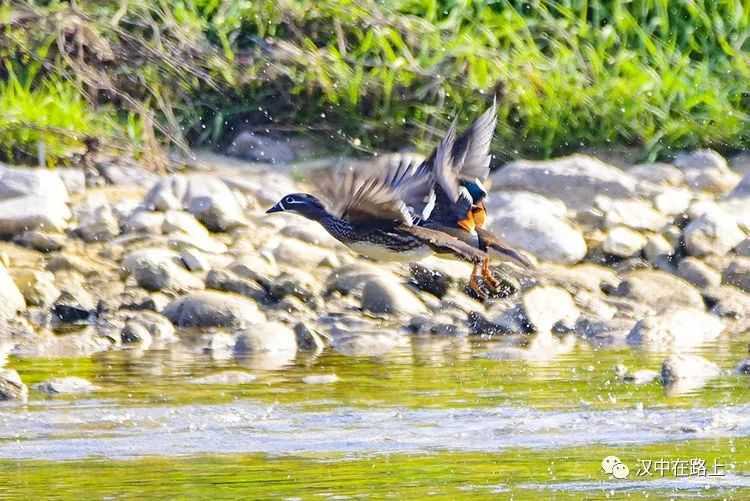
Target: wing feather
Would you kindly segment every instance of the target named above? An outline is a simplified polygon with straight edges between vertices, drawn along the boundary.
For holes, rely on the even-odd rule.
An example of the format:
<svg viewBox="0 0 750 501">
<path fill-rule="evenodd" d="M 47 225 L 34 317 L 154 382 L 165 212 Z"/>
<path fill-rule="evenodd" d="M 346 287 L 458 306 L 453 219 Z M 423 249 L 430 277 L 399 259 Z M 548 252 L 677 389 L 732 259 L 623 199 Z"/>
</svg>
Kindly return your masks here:
<svg viewBox="0 0 750 501">
<path fill-rule="evenodd" d="M 452 152 L 453 159 L 460 178 L 473 180 L 478 179 L 482 181 L 486 180 L 489 174 L 489 169 L 491 158 L 490 152 L 491 144 L 496 129 L 497 117 L 496 99 L 493 99 L 492 105 L 479 117 L 472 124 L 455 142 Z"/>
<path fill-rule="evenodd" d="M 359 222 L 395 221 L 411 226 L 414 214 L 407 204 L 419 197 L 426 200 L 430 190 L 429 169 L 407 158 L 403 161 L 393 161 L 380 164 L 370 163 L 354 165 L 331 169 L 314 177 L 312 181 L 317 191 L 324 199 L 328 210 L 334 215 L 354 223 Z"/>
</svg>

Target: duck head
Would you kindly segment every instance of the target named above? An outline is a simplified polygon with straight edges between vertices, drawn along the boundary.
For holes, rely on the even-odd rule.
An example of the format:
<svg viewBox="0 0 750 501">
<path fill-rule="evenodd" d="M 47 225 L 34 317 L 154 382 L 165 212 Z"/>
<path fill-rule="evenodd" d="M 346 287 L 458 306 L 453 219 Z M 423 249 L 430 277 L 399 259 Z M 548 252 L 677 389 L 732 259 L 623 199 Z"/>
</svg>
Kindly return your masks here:
<svg viewBox="0 0 750 501">
<path fill-rule="evenodd" d="M 316 221 L 328 213 L 319 199 L 312 195 L 304 193 L 294 193 L 285 196 L 272 207 L 266 211 L 267 214 L 284 211 L 298 214 Z"/>
</svg>

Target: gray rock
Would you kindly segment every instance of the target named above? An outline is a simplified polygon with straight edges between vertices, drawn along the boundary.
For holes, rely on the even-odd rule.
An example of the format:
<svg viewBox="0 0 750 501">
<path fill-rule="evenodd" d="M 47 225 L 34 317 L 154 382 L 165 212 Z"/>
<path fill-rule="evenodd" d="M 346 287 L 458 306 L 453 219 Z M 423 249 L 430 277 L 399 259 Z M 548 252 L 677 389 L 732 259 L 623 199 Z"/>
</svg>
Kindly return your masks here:
<svg viewBox="0 0 750 501">
<path fill-rule="evenodd" d="M 653 370 L 643 369 L 631 372 L 627 370 L 624 366 L 620 365 L 616 367 L 616 373 L 620 379 L 624 382 L 640 385 L 648 384 L 660 378 L 660 373 Z"/>
<path fill-rule="evenodd" d="M 734 333 L 743 333 L 750 330 L 750 294 L 744 292 L 737 288 L 730 286 L 722 286 L 712 288 L 704 292 L 708 302 L 713 304 L 711 311 L 714 314 L 722 318 L 727 326 L 727 331 Z"/>
<path fill-rule="evenodd" d="M 744 175 L 744 176 L 734 189 L 729 193 L 728 198 L 733 199 L 741 199 L 750 197 L 750 171 Z"/>
<path fill-rule="evenodd" d="M 59 297 L 60 291 L 56 286 L 54 282 L 54 276 L 51 272 L 33 270 L 28 268 L 17 268 L 12 270 L 12 277 L 16 285 L 22 294 L 27 304 L 35 306 L 45 306 L 49 305 Z"/>
<path fill-rule="evenodd" d="M 254 382 L 257 378 L 256 376 L 245 371 L 229 370 L 216 373 L 192 379 L 190 382 L 193 384 L 208 385 L 235 385 L 248 384 Z"/>
<path fill-rule="evenodd" d="M 524 315 L 537 332 L 549 332 L 556 323 L 561 322 L 568 326 L 574 326 L 580 312 L 569 293 L 562 288 L 550 286 L 537 286 L 527 291 L 524 295 L 522 301 Z"/>
<path fill-rule="evenodd" d="M 660 231 L 668 222 L 667 217 L 658 212 L 648 203 L 640 199 L 611 199 L 607 197 L 599 196 L 595 198 L 595 206 L 605 214 L 605 226 L 609 228 L 624 226 L 636 230 L 641 230 Z"/>
<path fill-rule="evenodd" d="M 163 313 L 172 323 L 178 327 L 242 327 L 247 325 L 260 323 L 265 321 L 265 316 L 259 311 L 256 303 L 238 295 L 209 291 L 191 293 L 178 298 L 168 304 Z"/>
<path fill-rule="evenodd" d="M 26 305 L 24 297 L 8 272 L 4 266 L 0 265 L 0 319 L 10 319 L 15 317 L 18 311 L 25 309 Z"/>
<path fill-rule="evenodd" d="M 68 193 L 65 185 L 58 174 L 52 171 L 41 169 L 30 169 L 10 168 L 0 165 L 0 234 L 7 235 L 15 235 L 24 231 L 45 228 L 56 231 L 60 231 L 66 227 L 66 222 L 70 215 L 70 211 L 67 205 L 68 199 Z"/>
<path fill-rule="evenodd" d="M 332 374 L 321 374 L 319 375 L 310 375 L 303 377 L 302 382 L 306 384 L 331 384 L 339 381 L 338 375 Z"/>
<path fill-rule="evenodd" d="M 104 241 L 108 241 L 119 235 L 119 224 L 114 214 L 111 206 L 103 194 L 98 193 L 95 195 L 90 195 L 82 204 L 77 207 L 75 211 L 78 222 L 75 232 L 86 242 Z"/>
<path fill-rule="evenodd" d="M 566 336 L 559 339 L 547 333 L 543 335 L 536 335 L 529 341 L 525 347 L 519 347 L 513 346 L 496 348 L 482 354 L 479 356 L 492 360 L 522 360 L 536 362 L 547 362 L 559 356 L 570 353 L 575 348 L 575 340 L 574 336 Z"/>
<path fill-rule="evenodd" d="M 723 322 L 719 318 L 700 309 L 692 308 L 670 308 L 653 315 L 648 316 L 637 323 L 629 334 L 627 340 L 629 344 L 643 346 L 656 349 L 674 349 L 693 348 L 718 337 L 724 329 Z"/>
<path fill-rule="evenodd" d="M 552 201 L 532 193 L 496 193 L 488 202 L 488 212 L 489 230 L 506 240 L 511 246 L 531 253 L 543 260 L 564 263 L 574 263 L 579 261 L 585 256 L 587 249 L 582 232 L 571 224 L 567 218 L 565 205 L 557 201 Z"/>
<path fill-rule="evenodd" d="M 630 257 L 638 253 L 644 248 L 647 243 L 647 239 L 639 233 L 623 226 L 611 228 L 607 233 L 607 235 L 602 245 L 602 250 L 609 254 L 620 257 Z"/>
<path fill-rule="evenodd" d="M 405 337 L 393 331 L 384 329 L 378 332 L 374 331 L 362 332 L 362 331 L 342 333 L 333 336 L 332 347 L 336 352 L 349 356 L 366 356 L 371 357 L 384 355 L 390 352 L 399 346 L 402 346 L 407 343 Z"/>
<path fill-rule="evenodd" d="M 165 217 L 164 213 L 160 212 L 145 210 L 134 210 L 126 219 L 123 224 L 125 232 L 142 233 L 152 235 L 157 235 L 162 233 L 162 228 Z"/>
<path fill-rule="evenodd" d="M 297 345 L 300 351 L 304 351 L 321 352 L 326 346 L 330 339 L 321 333 L 309 327 L 304 322 L 299 322 L 294 327 Z"/>
<path fill-rule="evenodd" d="M 57 251 L 61 250 L 65 245 L 65 237 L 61 234 L 49 233 L 34 230 L 24 232 L 14 238 L 13 242 L 21 246 L 36 250 L 45 253 Z"/>
<path fill-rule="evenodd" d="M 22 381 L 16 370 L 10 369 L 0 369 L 0 401 L 17 400 L 26 401 L 28 396 L 28 388 Z"/>
<path fill-rule="evenodd" d="M 660 185 L 673 186 L 682 186 L 685 182 L 685 178 L 684 174 L 681 170 L 670 164 L 664 163 L 648 163 L 635 165 L 627 170 L 628 174 L 632 175 L 639 179 Z"/>
<path fill-rule="evenodd" d="M 737 225 L 733 216 L 718 208 L 706 212 L 702 215 L 688 224 L 684 231 L 684 238 L 686 247 L 689 254 L 695 256 L 702 256 L 710 254 L 722 256 L 726 254 L 746 238 L 745 234 Z"/>
<path fill-rule="evenodd" d="M 746 292 L 750 292 L 750 257 L 735 257 L 730 263 L 723 272 L 722 277 L 722 282 L 727 285 L 732 285 Z"/>
<path fill-rule="evenodd" d="M 13 236 L 29 230 L 47 230 L 55 232 L 60 232 L 64 230 L 70 217 L 70 211 L 67 205 L 54 198 L 47 198 L 36 195 L 27 196 L 0 200 L 0 235 L 7 236 Z"/>
<path fill-rule="evenodd" d="M 660 308 L 670 305 L 688 306 L 699 309 L 704 309 L 703 300 L 699 292 L 689 282 L 668 273 L 656 270 L 637 270 L 626 274 L 621 282 L 613 293 L 621 297 L 625 297 L 646 305 L 654 305 Z"/>
<path fill-rule="evenodd" d="M 267 323 L 261 323 L 247 327 L 237 334 L 234 350 L 236 354 L 242 354 L 271 351 L 286 352 L 297 352 L 296 336 L 293 330 L 279 322 L 269 322 Z"/>
<path fill-rule="evenodd" d="M 142 323 L 130 321 L 125 324 L 125 325 L 121 333 L 121 342 L 124 344 L 142 344 L 140 345 L 150 346 L 152 342 L 152 337 L 149 331 Z"/>
<path fill-rule="evenodd" d="M 562 200 L 567 206 L 576 210 L 591 208 L 594 198 L 600 194 L 615 199 L 625 198 L 632 199 L 638 196 L 636 178 L 613 166 L 604 163 L 594 158 L 582 155 L 571 156 L 545 161 L 536 161 L 520 160 L 509 164 L 494 173 L 491 177 L 493 190 L 504 191 L 508 190 L 527 191 Z"/>
<path fill-rule="evenodd" d="M 361 304 L 362 309 L 373 313 L 384 314 L 392 314 L 417 315 L 426 312 L 425 305 L 418 299 L 416 295 L 400 283 L 396 277 L 385 275 L 373 277 L 366 282 L 362 293 Z"/>
<path fill-rule="evenodd" d="M 205 238 L 209 235 L 208 230 L 189 212 L 178 210 L 169 210 L 165 213 L 162 227 L 162 231 L 167 234 L 175 231 L 183 233 L 191 237 Z"/>
<path fill-rule="evenodd" d="M 675 249 L 663 235 L 659 234 L 660 235 L 653 235 L 649 237 L 643 250 L 647 260 L 652 264 L 660 260 L 675 254 Z"/>
<path fill-rule="evenodd" d="M 687 211 L 693 199 L 693 193 L 686 189 L 678 189 L 665 189 L 659 193 L 654 198 L 654 205 L 658 211 L 669 216 L 676 216 Z"/>
<path fill-rule="evenodd" d="M 100 166 L 103 175 L 109 183 L 117 186 L 128 187 L 134 187 L 147 189 L 154 185 L 159 179 L 159 175 L 143 167 L 136 165 L 110 164 Z"/>
<path fill-rule="evenodd" d="M 207 258 L 201 251 L 194 249 L 185 249 L 180 252 L 180 258 L 187 269 L 193 272 L 200 271 L 208 271 L 211 267 L 211 265 Z"/>
<path fill-rule="evenodd" d="M 576 323 L 575 332 L 595 347 L 618 347 L 627 345 L 627 336 L 635 324 L 634 320 L 623 318 L 602 319 L 594 318 L 590 318 L 582 315 Z"/>
<path fill-rule="evenodd" d="M 205 286 L 202 281 L 185 269 L 179 255 L 171 251 L 158 249 L 141 249 L 130 253 L 123 260 L 123 268 L 134 277 L 139 286 L 151 291 L 156 291 L 164 289 L 187 290 L 201 289 Z"/>
<path fill-rule="evenodd" d="M 82 168 L 67 167 L 65 168 L 57 169 L 56 172 L 58 174 L 66 188 L 67 192 L 70 194 L 79 194 L 86 191 L 86 174 Z"/>
<path fill-rule="evenodd" d="M 176 341 L 177 337 L 175 333 L 175 329 L 171 322 L 163 315 L 150 311 L 142 311 L 128 319 L 128 324 L 137 324 L 144 328 L 149 333 L 153 340 L 164 343 Z"/>
<path fill-rule="evenodd" d="M 70 394 L 87 393 L 100 389 L 87 380 L 79 377 L 71 377 L 54 378 L 32 386 L 34 389 L 51 395 L 56 394 Z"/>
<path fill-rule="evenodd" d="M 293 150 L 289 144 L 289 140 L 284 138 L 276 138 L 260 134 L 250 131 L 241 131 L 233 140 L 226 150 L 226 154 L 255 162 L 264 162 L 274 164 L 291 162 L 295 160 L 296 156 Z"/>
<path fill-rule="evenodd" d="M 232 292 L 257 300 L 263 300 L 266 296 L 266 290 L 256 282 L 238 276 L 227 270 L 211 270 L 206 277 L 206 286 L 209 288 L 227 292 Z"/>
<path fill-rule="evenodd" d="M 717 365 L 701 356 L 685 354 L 670 355 L 662 364 L 661 373 L 661 379 L 662 383 L 670 394 L 678 394 L 696 390 L 701 388 L 711 379 L 721 375 L 721 370 Z"/>
<path fill-rule="evenodd" d="M 205 175 L 198 175 L 186 176 L 174 175 L 162 179 L 154 185 L 144 199 L 144 206 L 150 209 L 165 210 L 185 208 L 209 229 L 213 231 L 224 231 L 246 224 L 242 204 L 225 182 L 215 176 Z"/>
<path fill-rule="evenodd" d="M 739 180 L 739 176 L 730 170 L 725 159 L 713 150 L 706 149 L 685 153 L 681 153 L 676 156 L 674 163 L 676 167 L 683 171 L 690 187 L 694 189 L 714 193 L 724 193 L 732 189 Z"/>
<path fill-rule="evenodd" d="M 343 245 L 333 237 L 319 224 L 306 224 L 300 223 L 298 224 L 291 224 L 282 228 L 281 235 L 299 240 L 306 243 L 321 247 L 333 249 L 342 249 Z"/>
<path fill-rule="evenodd" d="M 277 262 L 296 266 L 317 267 L 324 263 L 332 263 L 334 267 L 339 265 L 339 261 L 334 252 L 328 249 L 324 249 L 292 238 L 283 238 L 277 242 L 272 252 L 274 257 Z"/>
<path fill-rule="evenodd" d="M 680 261 L 677 271 L 677 275 L 701 289 L 720 285 L 721 281 L 721 275 L 716 271 L 698 259 L 693 257 L 688 257 Z"/>
<path fill-rule="evenodd" d="M 47 262 L 45 269 L 54 273 L 63 272 L 76 272 L 88 277 L 89 276 L 101 274 L 102 270 L 100 266 L 96 266 L 89 260 L 78 255 L 62 252 L 50 256 Z"/>
<path fill-rule="evenodd" d="M 70 358 L 88 357 L 99 352 L 110 350 L 114 344 L 112 339 L 98 334 L 94 327 L 85 327 L 63 335 L 57 335 L 50 332 L 41 331 L 31 338 L 20 340 L 13 352 L 20 357 Z"/>
</svg>

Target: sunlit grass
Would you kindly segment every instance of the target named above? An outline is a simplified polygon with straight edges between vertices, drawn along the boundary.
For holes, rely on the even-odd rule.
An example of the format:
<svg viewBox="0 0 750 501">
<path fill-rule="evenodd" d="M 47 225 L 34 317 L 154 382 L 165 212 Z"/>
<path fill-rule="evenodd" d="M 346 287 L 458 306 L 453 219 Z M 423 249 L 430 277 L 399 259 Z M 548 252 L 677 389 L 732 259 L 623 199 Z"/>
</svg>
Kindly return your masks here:
<svg viewBox="0 0 750 501">
<path fill-rule="evenodd" d="M 59 79 L 45 79 L 32 87 L 32 78 L 25 83 L 8 67 L 8 78 L 0 83 L 0 149 L 5 158 L 16 160 L 34 160 L 50 165 L 82 149 L 84 139 L 88 137 L 101 137 L 116 126 L 109 111 L 92 109 L 74 86 Z"/>
<path fill-rule="evenodd" d="M 162 135 L 176 140 L 184 134 L 196 144 L 214 144 L 246 123 L 263 128 L 317 133 L 342 146 L 368 150 L 432 144 L 456 113 L 465 121 L 480 111 L 496 93 L 500 98 L 498 133 L 493 148 L 504 157 L 547 156 L 587 147 L 634 146 L 650 157 L 669 156 L 673 150 L 708 145 L 724 150 L 748 147 L 748 102 L 750 10 L 743 0 L 617 0 L 609 2 L 589 0 L 290 0 L 149 2 L 134 0 L 125 3 L 77 2 L 89 29 L 82 43 L 111 45 L 115 61 L 99 64 L 89 58 L 86 72 L 52 50 L 42 56 L 55 72 L 84 79 L 103 71 L 121 99 L 119 104 L 134 112 L 137 103 L 160 112 Z M 45 20 L 39 33 L 9 27 L 5 55 L 37 54 L 40 47 L 49 47 L 58 15 L 70 13 L 67 2 L 53 1 L 34 10 Z"/>
</svg>

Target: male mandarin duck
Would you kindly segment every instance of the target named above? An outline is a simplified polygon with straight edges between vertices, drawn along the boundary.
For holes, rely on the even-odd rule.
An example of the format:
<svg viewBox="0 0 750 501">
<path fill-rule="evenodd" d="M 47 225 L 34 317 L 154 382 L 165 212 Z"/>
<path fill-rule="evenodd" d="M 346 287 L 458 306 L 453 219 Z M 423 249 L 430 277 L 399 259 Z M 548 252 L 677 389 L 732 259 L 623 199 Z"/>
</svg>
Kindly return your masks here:
<svg viewBox="0 0 750 501">
<path fill-rule="evenodd" d="M 414 261 L 435 253 L 451 256 L 474 263 L 475 269 L 488 257 L 481 250 L 453 236 L 431 228 L 414 224 L 414 215 L 408 208 L 427 196 L 430 190 L 429 177 L 419 170 L 420 165 L 401 163 L 373 171 L 351 168 L 334 170 L 313 179 L 321 198 L 305 193 L 295 193 L 287 195 L 265 212 L 272 213 L 284 211 L 295 213 L 321 224 L 328 233 L 355 252 L 378 261 Z M 439 156 L 436 161 L 445 161 Z"/>
<path fill-rule="evenodd" d="M 419 169 L 421 175 L 427 169 L 431 174 L 432 192 L 422 204 L 418 204 L 413 208 L 426 216 L 417 223 L 422 226 L 447 233 L 488 254 L 492 250 L 526 268 L 532 267 L 530 261 L 497 236 L 483 228 L 486 221 L 485 201 L 488 194 L 484 186 L 490 171 L 490 147 L 496 124 L 496 105 L 493 99 L 493 104 L 460 136 L 456 138 L 455 124 L 451 126 L 445 137 Z M 482 261 L 481 274 L 485 282 L 494 289 L 498 285 L 489 268 L 489 254 Z M 472 288 L 477 288 L 478 270 L 476 266 L 470 283 Z"/>
</svg>

